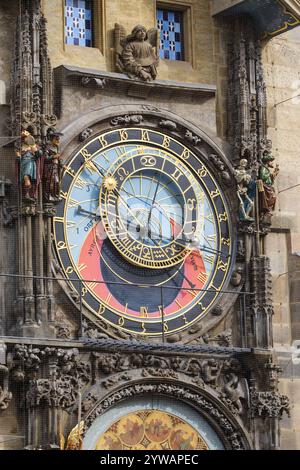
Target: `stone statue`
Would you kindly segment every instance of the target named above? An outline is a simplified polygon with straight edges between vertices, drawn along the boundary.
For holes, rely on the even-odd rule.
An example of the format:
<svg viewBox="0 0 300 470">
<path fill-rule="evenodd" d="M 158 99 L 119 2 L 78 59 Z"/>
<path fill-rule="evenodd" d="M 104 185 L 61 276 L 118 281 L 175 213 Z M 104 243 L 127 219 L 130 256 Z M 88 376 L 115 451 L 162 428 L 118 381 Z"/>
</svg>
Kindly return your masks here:
<svg viewBox="0 0 300 470">
<path fill-rule="evenodd" d="M 279 172 L 279 166 L 273 167 L 273 162 L 275 159 L 272 155 L 270 151 L 266 150 L 263 155 L 261 165 L 259 171 L 259 179 L 258 183 L 259 193 L 259 201 L 260 213 L 262 217 L 267 216 L 271 216 L 273 211 L 275 210 L 276 198 L 274 187 L 274 182 Z"/>
<path fill-rule="evenodd" d="M 25 129 L 21 134 L 21 148 L 15 152 L 19 163 L 18 168 L 18 178 L 22 186 L 24 200 L 28 202 L 35 202 L 37 198 L 38 189 L 41 179 L 41 162 L 42 152 L 36 144 L 34 137 Z"/>
<path fill-rule="evenodd" d="M 116 66 L 119 71 L 127 74 L 130 78 L 137 79 L 148 82 L 156 79 L 157 73 L 157 68 L 159 61 L 158 55 L 157 55 L 159 48 L 158 42 L 159 38 L 159 32 L 157 29 L 153 28 L 147 31 L 144 26 L 138 25 L 133 29 L 131 34 L 127 36 L 124 29 L 121 25 L 116 24 L 115 29 Z"/>
<path fill-rule="evenodd" d="M 248 161 L 245 159 L 241 159 L 238 167 L 235 171 L 235 177 L 238 185 L 238 189 L 237 193 L 240 204 L 239 217 L 241 221 L 254 221 L 254 218 L 250 215 L 253 211 L 254 205 L 254 200 L 256 189 L 256 183 L 252 177 L 251 170 L 247 170 Z"/>
<path fill-rule="evenodd" d="M 60 142 L 60 138 L 63 134 L 56 132 L 52 132 L 50 135 L 50 141 L 45 145 L 44 150 L 44 164 L 43 179 L 44 199 L 48 202 L 58 202 L 60 195 L 60 186 L 62 165 L 60 159 L 60 153 L 59 148 Z"/>
</svg>

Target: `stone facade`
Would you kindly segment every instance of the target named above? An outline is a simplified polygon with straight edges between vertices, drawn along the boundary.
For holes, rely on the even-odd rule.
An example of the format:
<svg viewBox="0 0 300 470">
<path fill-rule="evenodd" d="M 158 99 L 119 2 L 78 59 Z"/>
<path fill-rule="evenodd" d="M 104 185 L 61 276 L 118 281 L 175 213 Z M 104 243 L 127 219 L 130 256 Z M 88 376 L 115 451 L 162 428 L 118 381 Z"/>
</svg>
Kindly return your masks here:
<svg viewBox="0 0 300 470">
<path fill-rule="evenodd" d="M 296 171 L 300 82 L 299 28 L 270 39 L 261 39 L 248 15 L 239 20 L 222 14 L 223 5 L 203 0 L 173 1 L 172 6 L 184 12 L 186 61 L 160 61 L 157 78 L 149 83 L 129 78 L 116 70 L 114 32 L 116 23 L 123 26 L 128 35 L 137 23 L 153 29 L 156 19 L 156 6 L 169 7 L 170 1 L 145 0 L 122 2 L 118 0 L 94 0 L 94 48 L 64 45 L 63 0 L 22 1 L 0 2 L 2 40 L 0 44 L 0 138 L 2 157 L 0 163 L 0 280 L 0 449 L 59 449 L 61 434 L 68 437 L 80 416 L 84 420 L 83 439 L 98 418 L 124 401 L 151 394 L 188 402 L 216 431 L 225 449 L 296 449 L 300 448 L 299 411 L 300 372 L 293 342 L 299 340 L 298 254 L 300 250 L 297 207 L 298 175 Z M 49 136 L 58 131 L 62 133 L 60 147 L 62 171 L 70 172 L 69 160 L 84 144 L 107 130 L 120 132 L 130 126 L 139 128 L 142 124 L 148 130 L 163 132 L 188 146 L 208 166 L 230 203 L 232 236 L 236 250 L 224 293 L 202 321 L 196 322 L 181 332 L 158 339 L 129 333 L 91 314 L 82 304 L 82 295 L 66 279 L 53 246 L 53 223 L 58 201 L 45 200 L 41 185 L 33 202 L 26 201 L 15 172 L 15 153 L 22 130 L 28 130 L 41 150 L 49 149 Z M 269 185 L 271 194 L 276 190 L 277 203 L 272 219 L 260 211 L 259 195 L 263 182 L 259 176 L 264 157 L 273 158 L 271 152 L 280 166 L 280 175 Z M 252 195 L 248 191 L 250 180 L 255 182 L 258 191 Z M 244 210 L 251 203 L 250 217 L 241 214 L 241 199 Z M 239 164 L 243 158 L 249 166 L 245 171 Z M 42 279 L 54 277 L 53 283 Z M 21 277 L 4 277 L 6 273 Z M 226 268 L 219 262 L 220 271 Z"/>
</svg>

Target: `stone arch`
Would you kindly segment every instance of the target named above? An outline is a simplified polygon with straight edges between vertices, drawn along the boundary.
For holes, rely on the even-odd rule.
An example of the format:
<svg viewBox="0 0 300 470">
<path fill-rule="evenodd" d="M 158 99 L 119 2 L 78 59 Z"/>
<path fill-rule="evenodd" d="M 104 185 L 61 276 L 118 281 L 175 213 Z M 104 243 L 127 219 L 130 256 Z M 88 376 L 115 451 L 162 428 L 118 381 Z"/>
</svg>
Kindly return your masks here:
<svg viewBox="0 0 300 470">
<path fill-rule="evenodd" d="M 83 399 L 83 407 L 87 400 L 94 404 L 82 415 L 85 423 L 85 435 L 98 417 L 103 415 L 116 405 L 129 399 L 140 397 L 147 394 L 175 399 L 188 405 L 199 413 L 200 416 L 211 426 L 222 442 L 226 450 L 248 450 L 252 448 L 251 441 L 240 419 L 231 412 L 225 404 L 221 402 L 216 391 L 207 386 L 200 387 L 189 382 L 190 378 L 181 374 L 177 379 L 156 377 L 142 378 L 143 370 L 136 371 L 136 378 L 138 374 L 140 379 L 126 380 L 124 376 L 122 385 L 122 374 L 111 376 L 111 383 L 120 383 L 108 392 L 103 390 L 103 386 L 104 380 L 100 381 L 91 388 Z"/>
</svg>

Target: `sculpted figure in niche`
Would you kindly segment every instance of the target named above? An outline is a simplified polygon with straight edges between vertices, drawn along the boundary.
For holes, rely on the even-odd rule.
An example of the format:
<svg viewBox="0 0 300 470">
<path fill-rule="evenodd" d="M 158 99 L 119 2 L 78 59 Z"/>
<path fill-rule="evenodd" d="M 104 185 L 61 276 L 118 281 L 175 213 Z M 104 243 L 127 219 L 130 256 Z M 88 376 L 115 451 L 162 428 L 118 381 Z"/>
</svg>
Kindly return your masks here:
<svg viewBox="0 0 300 470">
<path fill-rule="evenodd" d="M 275 192 L 274 185 L 275 180 L 279 172 L 279 166 L 273 167 L 273 162 L 275 159 L 272 155 L 270 151 L 266 150 L 263 155 L 262 159 L 262 163 L 259 170 L 259 179 L 258 183 L 259 195 L 259 200 L 260 212 L 262 217 L 267 216 L 271 216 L 273 211 L 275 210 L 276 198 Z"/>
<path fill-rule="evenodd" d="M 256 189 L 256 183 L 252 177 L 251 170 L 247 170 L 248 162 L 246 159 L 241 159 L 238 167 L 235 171 L 235 177 L 237 182 L 238 188 L 237 193 L 240 205 L 239 215 L 240 221 L 246 221 L 250 222 L 255 220 L 252 216 L 254 205 L 254 200 Z"/>
<path fill-rule="evenodd" d="M 158 30 L 154 28 L 147 31 L 145 27 L 141 25 L 138 25 L 133 29 L 131 34 L 127 36 L 124 29 L 121 25 L 115 24 L 115 45 L 117 58 L 116 59 L 116 66 L 119 71 L 127 74 L 130 78 L 137 79 L 147 82 L 157 79 L 157 68 L 159 61 L 157 53 L 159 49 L 158 42 L 159 34 Z"/>
<path fill-rule="evenodd" d="M 60 195 L 60 187 L 61 173 L 62 165 L 60 159 L 60 151 L 59 149 L 61 133 L 57 132 L 52 132 L 50 135 L 50 140 L 46 145 L 44 149 L 44 169 L 43 176 L 44 198 L 47 202 L 58 202 Z"/>
<path fill-rule="evenodd" d="M 34 137 L 25 129 L 21 134 L 21 147 L 16 152 L 17 160 L 19 164 L 18 167 L 18 179 L 22 186 L 22 193 L 23 197 L 26 202 L 35 202 L 38 194 L 38 189 L 41 179 L 41 162 L 42 152 L 36 144 Z"/>
</svg>

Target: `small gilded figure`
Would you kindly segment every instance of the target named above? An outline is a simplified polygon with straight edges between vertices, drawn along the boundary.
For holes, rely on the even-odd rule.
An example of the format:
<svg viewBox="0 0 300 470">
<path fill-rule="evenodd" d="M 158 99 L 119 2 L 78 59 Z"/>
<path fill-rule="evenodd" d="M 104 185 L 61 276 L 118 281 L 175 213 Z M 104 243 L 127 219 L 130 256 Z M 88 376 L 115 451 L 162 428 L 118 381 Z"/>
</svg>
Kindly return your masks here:
<svg viewBox="0 0 300 470">
<path fill-rule="evenodd" d="M 238 188 L 237 193 L 239 201 L 239 217 L 241 221 L 246 221 L 250 222 L 255 220 L 251 215 L 253 211 L 254 205 L 254 199 L 256 191 L 256 183 L 251 174 L 251 170 L 247 170 L 248 162 L 246 159 L 241 159 L 238 167 L 235 171 L 235 177 L 237 182 Z"/>
<path fill-rule="evenodd" d="M 52 132 L 50 135 L 50 141 L 45 145 L 44 152 L 44 160 L 43 183 L 44 197 L 45 201 L 50 202 L 59 202 L 60 198 L 60 185 L 62 169 L 60 150 L 59 149 L 60 143 L 60 139 L 63 134 L 58 132 Z"/>
<path fill-rule="evenodd" d="M 41 162 L 42 152 L 36 144 L 34 137 L 25 129 L 21 134 L 21 148 L 16 151 L 17 160 L 19 164 L 18 167 L 18 178 L 22 186 L 22 195 L 25 201 L 30 202 L 35 202 L 37 198 L 38 189 L 41 179 Z"/>
<path fill-rule="evenodd" d="M 117 57 L 116 62 L 117 67 L 120 72 L 125 72 L 130 78 L 139 79 L 148 82 L 156 79 L 157 75 L 157 67 L 159 63 L 157 52 L 159 48 L 158 43 L 159 34 L 157 29 L 153 28 L 147 31 L 145 27 L 141 25 L 138 25 L 133 29 L 131 34 L 127 36 L 124 29 L 121 25 L 115 24 L 115 45 Z"/>
<path fill-rule="evenodd" d="M 259 179 L 258 183 L 259 195 L 259 201 L 260 213 L 262 217 L 267 216 L 271 216 L 273 211 L 275 210 L 276 198 L 275 192 L 274 185 L 275 180 L 279 172 L 279 168 L 278 164 L 274 169 L 273 163 L 275 159 L 272 155 L 270 151 L 266 150 L 263 155 L 261 165 L 259 171 Z"/>
</svg>

